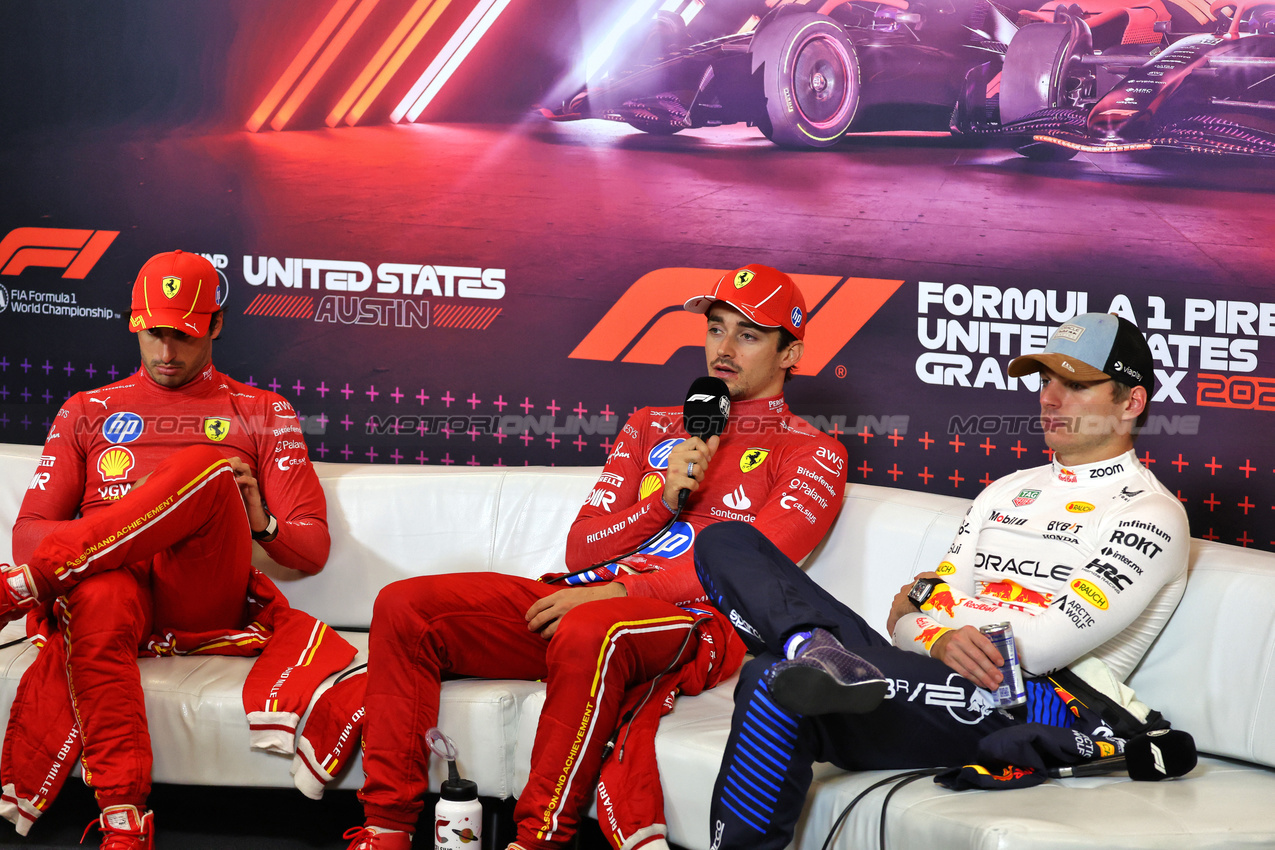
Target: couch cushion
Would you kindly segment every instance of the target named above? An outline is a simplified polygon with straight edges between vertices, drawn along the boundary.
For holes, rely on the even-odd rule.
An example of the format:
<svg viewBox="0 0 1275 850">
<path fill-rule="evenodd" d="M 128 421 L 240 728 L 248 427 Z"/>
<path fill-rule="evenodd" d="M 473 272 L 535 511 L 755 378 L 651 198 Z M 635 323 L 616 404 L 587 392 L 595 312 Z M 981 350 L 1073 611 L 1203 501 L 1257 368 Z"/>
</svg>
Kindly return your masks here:
<svg viewBox="0 0 1275 850">
<path fill-rule="evenodd" d="M 1174 725 L 1191 733 L 1201 751 L 1275 766 L 1275 618 L 1270 613 L 1275 593 L 1275 559 L 1271 554 L 1193 539 L 1190 571 L 1186 591 L 1175 613 L 1129 681 L 1144 702 L 1163 711 Z"/>
<path fill-rule="evenodd" d="M 180 784 L 277 787 L 291 787 L 291 757 L 250 749 L 248 727 L 243 710 L 241 690 L 252 659 L 218 656 L 139 659 L 154 754 L 153 781 Z M 458 766 L 463 776 L 478 783 L 481 794 L 499 798 L 512 796 L 517 720 L 522 700 L 544 689 L 541 683 L 499 680 L 459 680 L 443 683 L 438 726 L 456 742 L 459 751 Z M 0 651 L 0 722 L 6 723 L 20 676 L 34 660 L 37 651 L 25 641 Z M 362 786 L 361 761 L 357 751 L 334 787 L 356 789 Z M 367 634 L 345 632 L 341 634 L 360 651 L 352 666 L 366 663 Z M 446 765 L 436 760 L 431 765 L 431 779 L 435 786 L 447 776 Z M 0 643 L 22 636 L 20 625 L 10 623 L 0 634 Z M 318 691 L 319 695 L 336 680 L 334 675 Z"/>
<path fill-rule="evenodd" d="M 306 576 L 274 565 L 258 546 L 253 563 L 276 580 L 292 604 L 336 627 L 368 628 L 376 594 L 388 583 L 418 575 L 495 571 L 535 578 L 546 572 L 564 569 L 566 532 L 598 474 L 596 468 L 453 468 L 315 463 L 315 468 L 326 493 L 332 546 L 327 566 L 316 576 Z"/>
</svg>

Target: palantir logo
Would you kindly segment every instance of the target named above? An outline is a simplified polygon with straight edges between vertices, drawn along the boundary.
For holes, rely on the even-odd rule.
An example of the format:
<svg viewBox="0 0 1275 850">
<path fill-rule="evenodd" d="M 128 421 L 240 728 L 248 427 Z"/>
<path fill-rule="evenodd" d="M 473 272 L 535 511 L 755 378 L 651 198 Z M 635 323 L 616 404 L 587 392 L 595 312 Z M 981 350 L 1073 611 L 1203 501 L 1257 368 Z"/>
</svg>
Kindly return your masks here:
<svg viewBox="0 0 1275 850">
<path fill-rule="evenodd" d="M 118 235 L 118 231 L 28 227 L 11 230 L 0 242 L 0 275 L 13 276 L 22 274 L 28 267 L 45 267 L 66 269 L 61 277 L 68 279 L 84 279 Z"/>
<path fill-rule="evenodd" d="M 632 284 L 570 354 L 569 358 L 663 365 L 681 348 L 704 344 L 704 319 L 681 309 L 686 300 L 710 291 L 725 271 L 719 269 L 668 268 L 651 271 Z M 900 287 L 904 281 L 819 275 L 792 275 L 809 305 L 820 305 L 817 313 L 791 317 L 797 326 L 804 321 L 808 326 L 800 375 L 816 376 Z"/>
</svg>

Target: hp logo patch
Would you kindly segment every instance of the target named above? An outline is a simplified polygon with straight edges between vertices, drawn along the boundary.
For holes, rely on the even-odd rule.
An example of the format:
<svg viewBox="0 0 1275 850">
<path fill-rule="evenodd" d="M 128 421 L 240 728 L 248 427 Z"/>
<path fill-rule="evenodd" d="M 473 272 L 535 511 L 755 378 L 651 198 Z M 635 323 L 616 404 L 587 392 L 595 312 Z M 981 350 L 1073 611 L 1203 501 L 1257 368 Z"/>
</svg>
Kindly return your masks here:
<svg viewBox="0 0 1275 850">
<path fill-rule="evenodd" d="M 119 412 L 109 416 L 106 420 L 103 427 L 103 434 L 108 441 L 118 444 L 132 442 L 142 435 L 144 424 L 142 418 L 137 414 L 130 412 Z"/>
<path fill-rule="evenodd" d="M 794 327 L 799 328 L 803 320 L 802 310 L 798 307 L 793 307 L 791 314 L 791 320 Z"/>
<path fill-rule="evenodd" d="M 646 547 L 640 550 L 640 554 L 652 555 L 667 558 L 675 558 L 689 551 L 694 539 L 694 529 L 688 523 L 680 521 L 675 523 L 669 530 Z"/>
<path fill-rule="evenodd" d="M 648 463 L 652 468 L 663 469 L 667 468 L 669 455 L 674 447 L 684 441 L 684 438 L 673 438 L 663 441 L 651 449 L 648 455 Z"/>
</svg>

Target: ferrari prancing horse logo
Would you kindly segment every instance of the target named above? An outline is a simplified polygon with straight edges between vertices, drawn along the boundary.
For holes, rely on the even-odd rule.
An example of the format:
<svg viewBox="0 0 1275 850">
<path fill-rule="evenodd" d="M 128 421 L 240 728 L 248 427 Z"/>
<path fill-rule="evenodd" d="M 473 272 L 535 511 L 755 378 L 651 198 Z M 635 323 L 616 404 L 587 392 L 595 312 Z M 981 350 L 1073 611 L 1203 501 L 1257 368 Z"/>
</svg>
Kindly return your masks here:
<svg viewBox="0 0 1275 850">
<path fill-rule="evenodd" d="M 162 279 L 162 288 L 165 296 L 171 299 L 177 295 L 181 287 L 181 277 L 169 276 Z"/>
<path fill-rule="evenodd" d="M 750 270 L 745 269 L 739 271 L 735 276 L 734 285 L 737 289 L 742 288 L 748 284 L 755 277 L 755 273 Z"/>
<path fill-rule="evenodd" d="M 218 442 L 223 441 L 230 431 L 230 419 L 221 417 L 207 417 L 204 421 L 204 433 L 211 440 Z"/>
</svg>

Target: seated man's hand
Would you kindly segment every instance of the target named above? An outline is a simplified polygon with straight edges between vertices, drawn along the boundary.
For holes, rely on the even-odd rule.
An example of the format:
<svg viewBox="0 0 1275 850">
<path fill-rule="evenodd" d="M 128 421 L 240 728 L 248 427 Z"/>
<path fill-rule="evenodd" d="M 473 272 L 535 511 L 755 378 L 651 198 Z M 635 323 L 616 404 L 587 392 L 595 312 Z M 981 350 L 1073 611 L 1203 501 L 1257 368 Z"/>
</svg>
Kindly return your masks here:
<svg viewBox="0 0 1275 850">
<path fill-rule="evenodd" d="M 547 640 L 552 637 L 562 616 L 580 604 L 597 600 L 626 596 L 627 592 L 622 584 L 610 582 L 602 585 L 564 589 L 536 601 L 528 610 L 525 616 L 530 631 L 537 632 Z"/>
<path fill-rule="evenodd" d="M 895 625 L 900 617 L 915 613 L 918 609 L 909 598 L 908 594 L 917 580 L 923 578 L 942 578 L 934 571 L 925 571 L 918 574 L 911 580 L 901 586 L 900 590 L 893 599 L 887 622 L 887 635 L 893 634 Z"/>
<path fill-rule="evenodd" d="M 1003 658 L 987 636 L 974 627 L 969 625 L 943 633 L 930 648 L 930 657 L 937 658 L 971 682 L 988 690 L 996 690 L 1004 678 L 998 669 L 1003 662 Z"/>
<path fill-rule="evenodd" d="M 693 492 L 698 489 L 705 476 L 710 461 L 720 443 L 720 437 L 713 436 L 706 442 L 694 437 L 688 438 L 674 447 L 670 453 L 667 466 L 665 487 L 662 496 L 665 503 L 670 509 L 676 509 L 680 491 L 684 489 Z"/>
<path fill-rule="evenodd" d="M 253 474 L 250 466 L 237 456 L 229 459 L 229 463 L 234 471 L 235 480 L 240 490 L 247 511 L 251 529 L 254 533 L 266 530 L 268 523 L 268 519 L 256 478 Z"/>
</svg>

